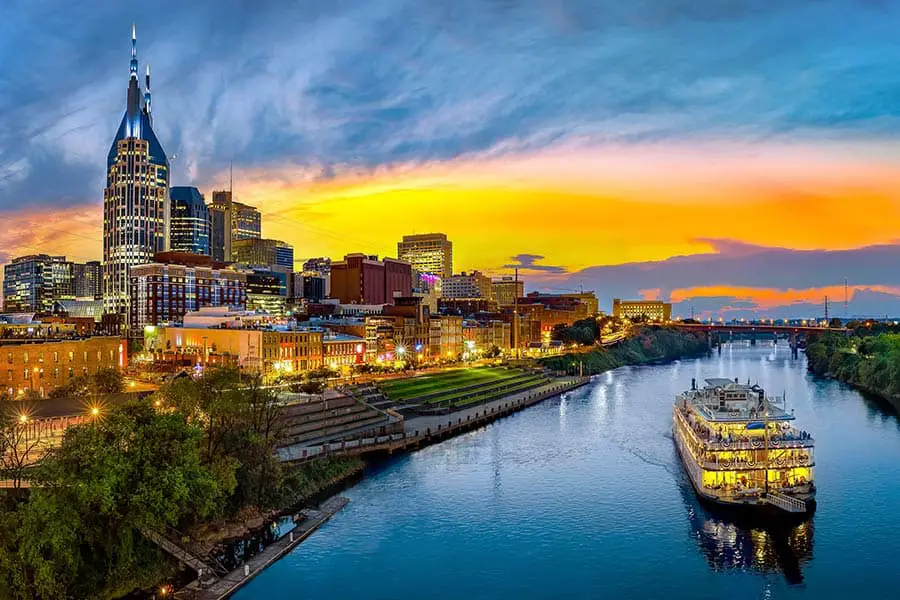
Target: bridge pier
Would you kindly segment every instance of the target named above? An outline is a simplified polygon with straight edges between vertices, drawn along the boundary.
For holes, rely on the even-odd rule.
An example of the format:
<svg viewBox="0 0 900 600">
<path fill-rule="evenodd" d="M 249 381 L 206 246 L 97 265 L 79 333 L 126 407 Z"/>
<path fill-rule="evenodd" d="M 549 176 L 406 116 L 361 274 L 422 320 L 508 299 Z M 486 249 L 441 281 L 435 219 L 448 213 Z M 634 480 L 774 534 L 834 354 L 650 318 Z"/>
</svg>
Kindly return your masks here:
<svg viewBox="0 0 900 600">
<path fill-rule="evenodd" d="M 750 345 L 752 346 L 756 346 L 756 336 L 755 332 L 751 332 L 750 335 Z"/>
<path fill-rule="evenodd" d="M 798 337 L 796 331 L 791 334 L 790 342 L 791 354 L 792 358 L 798 358 L 799 356 Z"/>
</svg>

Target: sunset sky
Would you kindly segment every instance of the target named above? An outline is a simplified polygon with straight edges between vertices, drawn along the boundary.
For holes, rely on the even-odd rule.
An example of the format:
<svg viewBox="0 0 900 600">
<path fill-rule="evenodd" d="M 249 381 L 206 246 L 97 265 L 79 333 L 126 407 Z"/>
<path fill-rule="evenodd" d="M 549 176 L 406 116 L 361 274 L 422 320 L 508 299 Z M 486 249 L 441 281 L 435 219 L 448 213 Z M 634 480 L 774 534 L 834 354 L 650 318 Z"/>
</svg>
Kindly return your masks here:
<svg viewBox="0 0 900 600">
<path fill-rule="evenodd" d="M 101 210 L 106 154 L 125 105 L 131 26 L 136 21 L 140 66 L 151 63 L 155 130 L 172 163 L 172 185 L 195 185 L 204 193 L 226 186 L 232 162 L 236 197 L 263 210 L 263 235 L 292 242 L 297 259 L 354 252 L 393 255 L 402 234 L 443 231 L 454 241 L 455 271 L 476 268 L 496 276 L 518 267 L 530 290 L 593 289 L 607 309 L 613 297 L 659 297 L 677 302 L 676 313 L 718 316 L 821 316 L 826 294 L 836 316 L 900 314 L 900 3 L 874 0 L 479 1 L 431 2 L 392 0 L 310 2 L 174 1 L 138 2 L 6 0 L 0 9 L 0 259 L 36 252 L 68 254 L 75 261 L 100 258 Z"/>
</svg>

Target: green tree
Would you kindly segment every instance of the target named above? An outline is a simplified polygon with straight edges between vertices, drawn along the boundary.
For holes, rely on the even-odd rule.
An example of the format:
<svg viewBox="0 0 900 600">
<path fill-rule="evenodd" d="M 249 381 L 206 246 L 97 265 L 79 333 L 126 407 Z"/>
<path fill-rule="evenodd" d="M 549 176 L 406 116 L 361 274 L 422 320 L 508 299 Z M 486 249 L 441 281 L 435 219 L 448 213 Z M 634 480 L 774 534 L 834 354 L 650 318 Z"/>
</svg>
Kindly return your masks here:
<svg viewBox="0 0 900 600">
<path fill-rule="evenodd" d="M 29 469 L 40 459 L 41 451 L 45 436 L 43 428 L 35 426 L 34 422 L 29 419 L 26 413 L 19 413 L 12 403 L 4 402 L 0 404 L 0 479 L 10 480 L 15 489 L 19 489 Z"/>
<path fill-rule="evenodd" d="M 160 413 L 145 404 L 130 404 L 114 409 L 93 424 L 72 427 L 66 432 L 61 446 L 48 455 L 36 472 L 30 498 L 16 509 L 12 528 L 7 524 L 0 545 L 0 587 L 16 598 L 96 598 L 108 596 L 112 587 L 128 592 L 149 564 L 160 559 L 157 550 L 141 536 L 141 530 L 163 530 L 168 527 L 185 527 L 216 514 L 222 502 L 221 476 L 201 464 L 200 445 L 202 431 L 176 412 Z"/>
</svg>

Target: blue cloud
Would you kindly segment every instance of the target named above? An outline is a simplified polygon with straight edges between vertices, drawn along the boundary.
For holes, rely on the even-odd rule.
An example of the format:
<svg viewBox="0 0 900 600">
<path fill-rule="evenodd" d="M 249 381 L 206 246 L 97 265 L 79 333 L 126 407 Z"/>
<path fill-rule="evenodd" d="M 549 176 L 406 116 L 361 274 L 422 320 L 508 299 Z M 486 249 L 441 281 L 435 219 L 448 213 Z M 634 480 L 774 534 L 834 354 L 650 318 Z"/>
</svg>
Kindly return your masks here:
<svg viewBox="0 0 900 600">
<path fill-rule="evenodd" d="M 596 144 L 716 135 L 751 140 L 841 131 L 887 137 L 900 133 L 900 72 L 894 66 L 900 56 L 895 40 L 900 11 L 898 3 L 842 0 L 664 0 L 636 3 L 616 0 L 419 2 L 411 0 L 296 2 L 224 0 L 60 3 L 49 0 L 6 0 L 0 10 L 0 210 L 28 204 L 59 205 L 100 200 L 106 149 L 123 111 L 131 21 L 138 22 L 140 60 L 153 64 L 156 129 L 173 162 L 173 183 L 205 183 L 235 162 L 236 168 L 287 164 L 328 173 L 393 164 L 446 159 L 460 154 L 525 151 L 572 137 Z"/>
</svg>

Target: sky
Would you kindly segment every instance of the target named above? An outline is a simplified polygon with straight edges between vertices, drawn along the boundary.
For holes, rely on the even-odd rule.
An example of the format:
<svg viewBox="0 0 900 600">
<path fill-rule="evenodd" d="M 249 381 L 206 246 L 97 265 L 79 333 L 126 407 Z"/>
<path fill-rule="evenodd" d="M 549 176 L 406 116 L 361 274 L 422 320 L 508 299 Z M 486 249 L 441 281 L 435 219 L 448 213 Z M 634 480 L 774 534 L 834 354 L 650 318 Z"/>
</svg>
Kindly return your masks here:
<svg viewBox="0 0 900 600">
<path fill-rule="evenodd" d="M 227 186 L 232 164 L 235 196 L 262 209 L 263 235 L 293 243 L 296 259 L 359 252 L 391 256 L 403 234 L 442 231 L 454 242 L 454 271 L 477 269 L 497 277 L 518 268 L 529 290 L 593 289 L 607 309 L 615 296 L 673 300 L 676 314 L 706 316 L 823 316 L 826 295 L 831 316 L 900 314 L 900 3 L 887 0 L 456 0 L 276 1 L 210 0 L 137 2 L 102 0 L 5 0 L 0 3 L 0 217 L 0 260 L 35 252 L 65 254 L 75 260 L 100 259 L 106 154 L 125 107 L 132 22 L 137 25 L 139 67 L 152 66 L 154 128 L 172 163 L 171 185 L 195 185 L 205 194 Z"/>
</svg>

